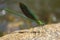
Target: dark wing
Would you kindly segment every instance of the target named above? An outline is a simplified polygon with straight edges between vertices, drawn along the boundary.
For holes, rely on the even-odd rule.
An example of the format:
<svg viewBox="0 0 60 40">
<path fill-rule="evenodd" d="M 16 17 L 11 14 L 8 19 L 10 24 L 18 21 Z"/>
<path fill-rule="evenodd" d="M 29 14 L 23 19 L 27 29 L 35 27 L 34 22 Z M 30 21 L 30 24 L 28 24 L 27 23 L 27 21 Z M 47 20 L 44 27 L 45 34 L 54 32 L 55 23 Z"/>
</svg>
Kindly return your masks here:
<svg viewBox="0 0 60 40">
<path fill-rule="evenodd" d="M 25 4 L 21 3 L 19 3 L 19 5 L 24 15 L 33 20 L 37 20 L 36 19 L 32 13 L 30 11 Z"/>
</svg>

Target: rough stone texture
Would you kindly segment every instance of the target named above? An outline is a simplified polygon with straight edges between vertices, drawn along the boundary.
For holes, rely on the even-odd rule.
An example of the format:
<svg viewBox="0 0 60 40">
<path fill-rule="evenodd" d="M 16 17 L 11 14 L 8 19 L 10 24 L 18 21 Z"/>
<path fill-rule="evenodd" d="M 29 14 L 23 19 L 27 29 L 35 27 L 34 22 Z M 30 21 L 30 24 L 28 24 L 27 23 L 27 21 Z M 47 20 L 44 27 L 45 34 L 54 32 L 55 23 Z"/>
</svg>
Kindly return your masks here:
<svg viewBox="0 0 60 40">
<path fill-rule="evenodd" d="M 56 23 L 58 24 L 49 24 L 41 27 L 37 27 L 28 29 L 20 30 L 13 32 L 10 34 L 8 34 L 2 37 L 0 37 L 0 40 L 60 40 L 60 23 Z"/>
</svg>

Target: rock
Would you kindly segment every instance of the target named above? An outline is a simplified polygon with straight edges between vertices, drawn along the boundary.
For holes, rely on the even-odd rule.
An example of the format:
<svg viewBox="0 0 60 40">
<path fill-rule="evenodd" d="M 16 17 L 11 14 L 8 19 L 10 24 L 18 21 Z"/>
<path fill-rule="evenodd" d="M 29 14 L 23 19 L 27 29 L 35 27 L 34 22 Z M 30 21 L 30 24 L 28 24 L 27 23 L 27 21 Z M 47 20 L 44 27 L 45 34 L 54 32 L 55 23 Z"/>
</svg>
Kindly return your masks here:
<svg viewBox="0 0 60 40">
<path fill-rule="evenodd" d="M 39 26 L 37 27 L 28 29 L 20 30 L 13 32 L 2 37 L 0 37 L 0 40 L 60 40 L 60 23 L 56 23 L 58 24 L 48 24 L 44 26 L 40 26 L 39 28 Z"/>
</svg>

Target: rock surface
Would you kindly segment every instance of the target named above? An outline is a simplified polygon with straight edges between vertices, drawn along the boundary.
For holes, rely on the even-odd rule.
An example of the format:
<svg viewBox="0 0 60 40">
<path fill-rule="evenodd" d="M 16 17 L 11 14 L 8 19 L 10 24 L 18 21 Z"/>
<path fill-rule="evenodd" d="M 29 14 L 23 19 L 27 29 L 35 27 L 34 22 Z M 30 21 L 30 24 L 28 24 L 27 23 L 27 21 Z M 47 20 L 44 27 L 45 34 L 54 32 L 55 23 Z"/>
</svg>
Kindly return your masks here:
<svg viewBox="0 0 60 40">
<path fill-rule="evenodd" d="M 40 27 L 42 26 L 33 28 L 28 29 L 20 30 L 13 32 L 2 37 L 0 37 L 0 40 L 60 40 L 60 23 L 56 23 L 58 24 L 50 24 Z"/>
</svg>

